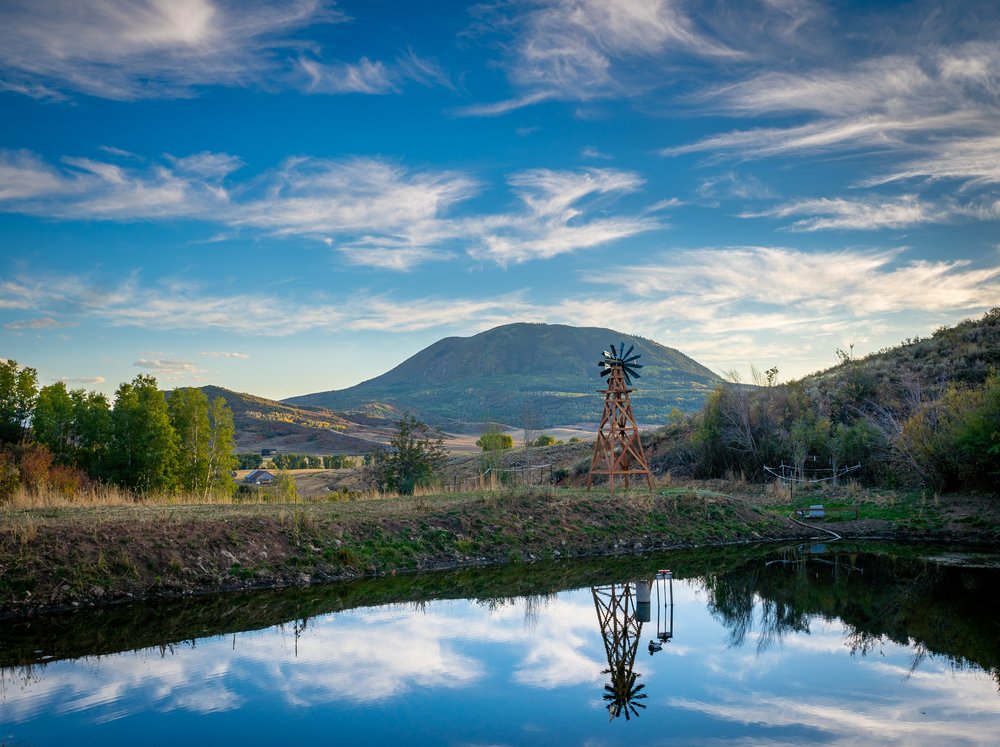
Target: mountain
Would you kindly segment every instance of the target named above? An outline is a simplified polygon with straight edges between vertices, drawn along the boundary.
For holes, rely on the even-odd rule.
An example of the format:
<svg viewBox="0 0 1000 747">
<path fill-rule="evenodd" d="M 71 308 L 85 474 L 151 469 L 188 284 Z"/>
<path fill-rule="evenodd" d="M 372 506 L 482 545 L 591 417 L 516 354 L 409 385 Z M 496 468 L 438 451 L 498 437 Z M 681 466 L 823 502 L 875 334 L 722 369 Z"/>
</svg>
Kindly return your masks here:
<svg viewBox="0 0 1000 747">
<path fill-rule="evenodd" d="M 464 424 L 495 422 L 521 427 L 544 427 L 599 420 L 603 401 L 597 391 L 604 386 L 596 363 L 611 344 L 635 345 L 644 367 L 634 386 L 633 405 L 638 421 L 651 423 L 664 422 L 674 406 L 689 412 L 698 408 L 720 379 L 715 373 L 684 354 L 653 341 L 604 328 L 524 323 L 501 326 L 470 337 L 449 337 L 432 344 L 384 374 L 346 389 L 296 396 L 282 401 L 288 405 L 322 407 L 347 413 L 364 412 L 366 408 L 386 406 L 409 412 L 435 426 L 457 428 Z"/>
<path fill-rule="evenodd" d="M 211 401 L 221 396 L 233 412 L 236 438 L 236 451 L 241 452 L 258 451 L 263 448 L 276 448 L 285 453 L 326 454 L 363 454 L 371 452 L 377 443 L 387 441 L 391 434 L 391 422 L 384 418 L 373 418 L 360 413 L 348 417 L 321 407 L 297 407 L 249 394 L 236 392 L 216 386 L 206 386 L 201 388 Z"/>
</svg>

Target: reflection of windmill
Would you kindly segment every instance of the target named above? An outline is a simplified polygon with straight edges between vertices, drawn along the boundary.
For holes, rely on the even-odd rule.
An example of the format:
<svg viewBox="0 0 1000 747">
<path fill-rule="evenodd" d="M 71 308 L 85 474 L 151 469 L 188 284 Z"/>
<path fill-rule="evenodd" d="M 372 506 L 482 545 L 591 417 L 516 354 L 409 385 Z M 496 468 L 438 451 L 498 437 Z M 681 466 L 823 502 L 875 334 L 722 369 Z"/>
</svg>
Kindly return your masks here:
<svg viewBox="0 0 1000 747">
<path fill-rule="evenodd" d="M 673 637 L 673 590 L 672 585 L 673 575 L 670 570 L 659 570 L 655 576 L 657 603 L 657 639 L 649 641 L 649 651 L 650 655 L 662 649 L 663 644 L 668 643 Z"/>
<path fill-rule="evenodd" d="M 626 352 L 623 341 L 618 350 L 612 343 L 611 352 L 603 351 L 603 359 L 597 364 L 602 367 L 601 376 L 607 378 L 607 387 L 604 391 L 605 400 L 588 480 L 588 488 L 592 486 L 593 475 L 608 475 L 611 491 L 615 489 L 616 475 L 623 478 L 624 486 L 628 489 L 631 475 L 644 475 L 650 490 L 653 486 L 651 474 L 645 458 L 638 428 L 633 413 L 630 397 L 632 378 L 639 378 L 638 370 L 643 366 L 635 362 L 641 357 L 638 353 L 633 354 L 635 346 L 631 345 Z"/>
<path fill-rule="evenodd" d="M 644 685 L 635 683 L 640 674 L 634 672 L 634 662 L 641 634 L 642 622 L 649 620 L 649 582 L 639 582 L 635 585 L 640 593 L 645 592 L 645 615 L 638 615 L 637 610 L 642 608 L 642 602 L 637 606 L 637 595 L 632 584 L 614 584 L 592 588 L 596 611 L 603 636 L 609 668 L 602 673 L 611 675 L 611 683 L 605 685 L 604 699 L 607 703 L 610 720 L 625 714 L 626 720 L 638 715 L 638 709 L 647 707 L 640 700 L 645 699 Z"/>
</svg>

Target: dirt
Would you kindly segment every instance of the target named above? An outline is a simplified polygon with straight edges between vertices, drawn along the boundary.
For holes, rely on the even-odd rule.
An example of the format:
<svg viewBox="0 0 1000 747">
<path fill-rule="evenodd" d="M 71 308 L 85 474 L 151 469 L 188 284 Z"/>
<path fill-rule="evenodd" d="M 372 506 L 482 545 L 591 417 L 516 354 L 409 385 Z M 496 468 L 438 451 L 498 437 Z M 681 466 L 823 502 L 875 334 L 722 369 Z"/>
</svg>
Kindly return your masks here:
<svg viewBox="0 0 1000 747">
<path fill-rule="evenodd" d="M 532 561 L 536 559 L 623 554 L 684 547 L 775 541 L 799 541 L 826 536 L 823 531 L 795 524 L 787 518 L 792 506 L 766 507 L 767 491 L 751 485 L 737 491 L 724 484 L 708 483 L 609 495 L 606 491 L 542 490 L 298 504 L 128 506 L 7 511 L 0 514 L 0 617 L 18 617 L 51 610 L 110 604 L 142 598 L 166 598 L 237 589 L 282 587 L 435 568 Z M 996 544 L 1000 538 L 1000 502 L 983 496 L 951 496 L 933 499 L 868 493 L 860 498 L 862 519 L 806 521 L 849 538 L 882 538 Z M 895 516 L 879 518 L 878 513 L 895 512 Z"/>
</svg>

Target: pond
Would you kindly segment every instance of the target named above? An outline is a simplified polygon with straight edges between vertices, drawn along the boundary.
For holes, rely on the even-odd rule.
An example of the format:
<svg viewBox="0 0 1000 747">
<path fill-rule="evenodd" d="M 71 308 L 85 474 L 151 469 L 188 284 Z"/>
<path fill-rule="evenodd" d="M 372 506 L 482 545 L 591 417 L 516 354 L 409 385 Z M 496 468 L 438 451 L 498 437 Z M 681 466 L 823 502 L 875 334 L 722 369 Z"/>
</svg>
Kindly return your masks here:
<svg viewBox="0 0 1000 747">
<path fill-rule="evenodd" d="M 327 586 L 206 597 L 167 603 L 123 606 L 0 625 L 0 745 L 316 744 L 762 744 L 997 744 L 1000 731 L 1000 565 L 995 554 L 941 548 L 839 544 L 730 549 L 423 574 Z"/>
</svg>

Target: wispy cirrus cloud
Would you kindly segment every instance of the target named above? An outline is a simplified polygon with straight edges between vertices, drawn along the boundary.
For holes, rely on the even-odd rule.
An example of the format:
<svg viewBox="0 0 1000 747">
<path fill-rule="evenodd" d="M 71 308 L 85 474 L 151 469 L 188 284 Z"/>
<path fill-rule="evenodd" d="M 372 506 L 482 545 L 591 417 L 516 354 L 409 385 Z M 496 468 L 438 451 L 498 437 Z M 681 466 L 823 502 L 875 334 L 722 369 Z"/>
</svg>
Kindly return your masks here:
<svg viewBox="0 0 1000 747">
<path fill-rule="evenodd" d="M 863 186 L 907 179 L 955 179 L 967 187 L 999 183 L 996 163 L 1000 162 L 1000 144 L 995 133 L 995 123 L 1000 115 L 1000 90 L 993 72 L 1000 63 L 1000 51 L 994 41 L 977 38 L 951 42 L 943 31 L 937 38 L 890 36 L 886 41 L 889 53 L 875 53 L 838 65 L 835 54 L 800 71 L 768 70 L 737 80 L 704 88 L 687 99 L 704 113 L 764 117 L 800 115 L 812 119 L 803 123 L 732 130 L 661 150 L 666 157 L 705 152 L 711 159 L 757 159 L 850 152 L 876 153 L 879 158 L 866 167 L 871 173 L 859 181 Z M 994 37 L 1000 30 L 1000 15 L 986 12 L 981 28 L 968 31 L 973 37 Z M 952 17 L 957 9 L 942 10 L 941 17 Z"/>
<path fill-rule="evenodd" d="M 481 237 L 479 246 L 471 250 L 474 256 L 492 259 L 500 264 L 517 263 L 538 258 L 550 258 L 564 253 L 607 243 L 658 228 L 662 225 L 651 217 L 628 216 L 594 219 L 585 219 L 586 203 L 606 196 L 637 191 L 644 182 L 636 173 L 610 169 L 591 169 L 581 172 L 570 172 L 539 169 L 519 173 L 508 179 L 523 205 L 523 211 L 473 220 L 468 224 L 470 233 Z"/>
<path fill-rule="evenodd" d="M 297 65 L 305 77 L 303 89 L 312 93 L 342 93 L 385 94 L 398 92 L 406 82 L 412 81 L 425 85 L 436 85 L 454 90 L 454 85 L 445 69 L 433 60 L 420 58 L 412 50 L 390 63 L 375 61 L 363 57 L 355 63 L 338 62 L 326 63 L 307 57 L 298 58 Z"/>
<path fill-rule="evenodd" d="M 852 250 L 809 252 L 780 247 L 733 247 L 684 251 L 665 262 L 624 267 L 610 282 L 621 281 L 632 293 L 646 297 L 664 294 L 689 299 L 695 315 L 703 307 L 751 303 L 785 309 L 794 308 L 799 315 L 803 310 L 846 317 L 908 310 L 927 311 L 988 309 L 1000 295 L 1000 265 L 978 268 L 963 260 L 948 261 L 904 260 L 903 250 L 863 251 Z M 594 282 L 609 283 L 605 275 L 587 277 Z M 760 320 L 760 327 L 771 326 Z"/>
<path fill-rule="evenodd" d="M 727 247 L 669 252 L 646 263 L 626 265 L 610 277 L 605 273 L 584 275 L 582 279 L 600 287 L 600 292 L 583 291 L 554 300 L 539 298 L 529 289 L 497 294 L 470 294 L 454 296 L 355 293 L 342 297 L 254 292 L 230 294 L 206 291 L 194 285 L 144 285 L 136 275 L 117 284 L 99 283 L 88 277 L 35 276 L 8 278 L 0 289 L 0 301 L 9 309 L 22 309 L 43 316 L 58 313 L 76 322 L 155 330 L 216 330 L 246 336 L 289 336 L 313 331 L 409 333 L 428 330 L 469 335 L 507 322 L 528 321 L 609 327 L 653 338 L 681 349 L 720 371 L 754 360 L 781 360 L 784 376 L 801 375 L 833 363 L 833 350 L 849 343 L 879 347 L 894 344 L 913 334 L 913 314 L 928 319 L 929 329 L 991 308 L 1000 296 L 1000 257 L 990 266 L 974 266 L 966 261 L 928 261 L 909 257 L 906 250 L 806 252 L 786 247 Z M 186 376 L 183 364 L 197 365 L 164 353 L 145 353 L 142 359 L 147 370 Z M 216 353 L 202 357 L 226 357 L 239 354 Z"/>
<path fill-rule="evenodd" d="M 738 58 L 742 54 L 705 31 L 678 4 L 660 0 L 555 0 L 551 2 L 521 2 L 477 6 L 472 10 L 477 19 L 468 33 L 474 36 L 499 34 L 514 37 L 507 46 L 504 63 L 511 83 L 521 94 L 504 101 L 466 107 L 459 112 L 471 116 L 495 116 L 549 99 L 578 100 L 632 95 L 659 84 L 657 78 L 670 58 L 678 53 L 711 58 Z"/>
<path fill-rule="evenodd" d="M 897 229 L 930 223 L 946 223 L 964 219 L 978 219 L 983 220 L 1000 219 L 1000 201 L 981 201 L 977 203 L 961 204 L 953 200 L 935 202 L 922 199 L 918 195 L 906 194 L 896 198 L 834 199 L 826 198 L 795 201 L 757 212 L 745 212 L 741 217 L 769 217 L 786 218 L 798 216 L 807 216 L 793 222 L 789 228 L 794 231 L 814 231 L 834 229 L 849 230 L 877 230 L 887 228 Z"/>
<path fill-rule="evenodd" d="M 0 175 L 21 186 L 0 193 L 0 211 L 76 220 L 194 220 L 281 236 L 302 236 L 324 241 L 354 263 L 405 272 L 420 263 L 453 257 L 461 244 L 475 256 L 503 264 L 543 258 L 597 246 L 659 227 L 652 218 L 625 214 L 593 219 L 587 215 L 601 200 L 638 190 L 644 182 L 635 173 L 609 169 L 574 171 L 530 170 L 513 174 L 507 181 L 521 204 L 507 212 L 458 217 L 453 212 L 480 191 L 480 182 L 468 173 L 446 170 L 413 170 L 383 159 L 363 158 L 332 160 L 299 157 L 288 159 L 275 169 L 244 180 L 233 177 L 244 163 L 230 154 L 204 152 L 181 158 L 170 156 L 152 163 L 131 155 L 124 162 L 67 157 L 58 168 L 25 151 L 0 152 Z"/>
<path fill-rule="evenodd" d="M 388 63 L 363 57 L 354 62 L 328 58 L 307 36 L 309 28 L 352 21 L 328 0 L 249 1 L 236 4 L 212 0 L 54 0 L 43 4 L 17 0 L 0 5 L 0 89 L 38 98 L 65 99 L 70 92 L 124 101 L 148 98 L 189 97 L 205 86 L 252 86 L 273 90 L 296 88 L 307 92 L 383 94 L 398 91 L 405 81 L 452 86 L 447 75 L 436 63 L 418 58 L 411 52 Z"/>
</svg>

